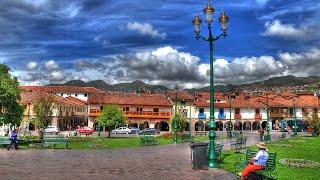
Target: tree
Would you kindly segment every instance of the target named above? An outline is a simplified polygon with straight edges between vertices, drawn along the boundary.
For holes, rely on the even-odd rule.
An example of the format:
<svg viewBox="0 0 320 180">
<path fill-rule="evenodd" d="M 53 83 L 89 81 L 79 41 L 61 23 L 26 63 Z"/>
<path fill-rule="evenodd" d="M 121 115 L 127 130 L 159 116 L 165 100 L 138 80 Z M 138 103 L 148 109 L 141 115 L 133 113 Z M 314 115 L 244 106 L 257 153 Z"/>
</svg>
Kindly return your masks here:
<svg viewBox="0 0 320 180">
<path fill-rule="evenodd" d="M 187 121 L 185 117 L 179 112 L 177 114 L 177 119 L 178 123 L 177 132 L 183 132 L 188 122 Z M 171 119 L 171 126 L 173 129 L 174 125 L 174 121 L 173 121 L 175 117 L 173 116 Z"/>
<path fill-rule="evenodd" d="M 97 119 L 99 126 L 98 128 L 100 128 L 100 126 L 106 126 L 108 133 L 108 139 L 110 136 L 111 130 L 116 128 L 117 127 L 123 126 L 127 123 L 125 123 L 125 118 L 123 113 L 120 109 L 119 111 L 119 107 L 115 105 L 107 105 L 105 106 L 104 106 L 102 111 L 100 115 Z"/>
<path fill-rule="evenodd" d="M 51 97 L 43 97 L 36 101 L 36 102 L 33 106 L 33 112 L 35 113 L 35 117 L 34 122 L 38 130 L 38 133 L 41 140 L 43 139 L 44 134 L 44 130 L 47 126 L 51 124 L 52 120 L 53 108 L 53 101 Z"/>
<path fill-rule="evenodd" d="M 318 136 L 319 134 L 320 123 L 320 119 L 317 112 L 315 111 L 313 111 L 311 115 L 312 116 L 306 115 L 307 119 L 306 117 L 306 122 L 309 126 L 313 128 L 313 136 Z"/>
<path fill-rule="evenodd" d="M 0 64 L 0 124 L 6 124 L 19 125 L 22 119 L 24 108 L 19 104 L 20 96 L 20 91 L 19 84 L 17 78 L 10 75 L 10 69 L 7 65 L 3 64 Z"/>
</svg>

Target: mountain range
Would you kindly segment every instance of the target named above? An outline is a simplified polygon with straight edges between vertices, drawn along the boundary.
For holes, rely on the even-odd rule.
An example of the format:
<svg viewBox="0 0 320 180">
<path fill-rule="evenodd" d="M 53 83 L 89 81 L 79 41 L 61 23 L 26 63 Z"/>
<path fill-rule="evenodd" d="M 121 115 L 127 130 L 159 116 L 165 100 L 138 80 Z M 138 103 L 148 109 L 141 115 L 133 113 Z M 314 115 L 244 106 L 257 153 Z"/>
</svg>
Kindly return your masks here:
<svg viewBox="0 0 320 180">
<path fill-rule="evenodd" d="M 265 90 L 267 88 L 270 90 L 284 90 L 288 89 L 298 91 L 307 91 L 311 88 L 315 88 L 320 81 L 320 77 L 315 76 L 305 77 L 297 77 L 289 75 L 285 76 L 273 77 L 267 80 L 254 82 L 252 83 L 237 85 L 215 85 L 215 91 L 218 92 L 253 92 L 257 92 Z M 91 87 L 95 87 L 101 90 L 107 91 L 122 92 L 140 92 L 161 93 L 172 89 L 170 89 L 162 85 L 151 85 L 138 80 L 128 83 L 122 83 L 111 85 L 102 80 L 97 80 L 86 82 L 79 80 L 72 80 L 62 84 L 51 84 L 49 85 L 62 86 L 72 86 Z M 196 89 L 184 89 L 189 92 L 202 91 L 208 92 L 210 89 L 209 85 L 205 87 Z"/>
</svg>

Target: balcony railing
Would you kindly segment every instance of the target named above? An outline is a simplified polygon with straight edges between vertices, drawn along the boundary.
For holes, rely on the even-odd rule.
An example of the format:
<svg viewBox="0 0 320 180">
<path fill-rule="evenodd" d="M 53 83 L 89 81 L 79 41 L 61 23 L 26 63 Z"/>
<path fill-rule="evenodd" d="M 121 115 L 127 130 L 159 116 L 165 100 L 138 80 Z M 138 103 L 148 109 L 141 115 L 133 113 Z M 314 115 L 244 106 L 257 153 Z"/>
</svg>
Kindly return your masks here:
<svg viewBox="0 0 320 180">
<path fill-rule="evenodd" d="M 262 118 L 262 114 L 255 114 L 255 119 L 257 120 L 261 120 Z"/>
<path fill-rule="evenodd" d="M 288 113 L 278 112 L 270 112 L 270 117 L 281 117 L 286 118 L 290 117 Z"/>
<path fill-rule="evenodd" d="M 135 117 L 152 118 L 171 118 L 171 112 L 161 112 L 145 111 L 124 111 L 125 116 L 128 117 Z"/>
<path fill-rule="evenodd" d="M 241 115 L 240 114 L 236 114 L 235 113 L 234 118 L 237 120 L 241 119 Z"/>
<path fill-rule="evenodd" d="M 171 112 L 160 112 L 144 111 L 123 111 L 126 117 L 133 117 L 150 118 L 171 118 Z M 100 112 L 100 110 L 92 109 L 90 109 L 90 116 L 99 116 Z"/>
<path fill-rule="evenodd" d="M 218 115 L 218 119 L 223 119 L 221 120 L 226 119 L 226 113 L 219 113 Z"/>
<path fill-rule="evenodd" d="M 206 119 L 206 113 L 198 113 L 198 119 Z"/>
</svg>

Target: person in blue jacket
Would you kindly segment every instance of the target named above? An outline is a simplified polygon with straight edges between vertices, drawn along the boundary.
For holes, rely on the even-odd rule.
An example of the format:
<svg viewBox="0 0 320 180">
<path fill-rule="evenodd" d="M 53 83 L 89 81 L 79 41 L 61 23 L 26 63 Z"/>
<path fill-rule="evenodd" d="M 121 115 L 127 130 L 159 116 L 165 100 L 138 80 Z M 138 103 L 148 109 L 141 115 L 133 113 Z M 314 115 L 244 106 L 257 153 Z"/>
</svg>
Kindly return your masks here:
<svg viewBox="0 0 320 180">
<path fill-rule="evenodd" d="M 8 148 L 6 149 L 9 150 L 10 150 L 11 146 L 12 148 L 13 146 L 16 151 L 18 149 L 17 140 L 17 136 L 18 134 L 15 128 L 12 132 L 10 139 L 11 142 Z"/>
</svg>

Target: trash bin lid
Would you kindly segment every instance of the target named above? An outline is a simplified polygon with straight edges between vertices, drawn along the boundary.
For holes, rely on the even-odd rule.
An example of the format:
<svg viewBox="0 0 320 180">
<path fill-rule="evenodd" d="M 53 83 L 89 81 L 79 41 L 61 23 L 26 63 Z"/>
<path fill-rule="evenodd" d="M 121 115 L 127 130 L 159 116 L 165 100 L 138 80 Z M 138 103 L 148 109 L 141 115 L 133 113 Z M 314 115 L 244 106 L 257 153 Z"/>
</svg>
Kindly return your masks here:
<svg viewBox="0 0 320 180">
<path fill-rule="evenodd" d="M 206 142 L 200 142 L 196 143 L 193 143 L 189 146 L 193 147 L 202 146 L 206 146 L 210 143 Z"/>
</svg>

